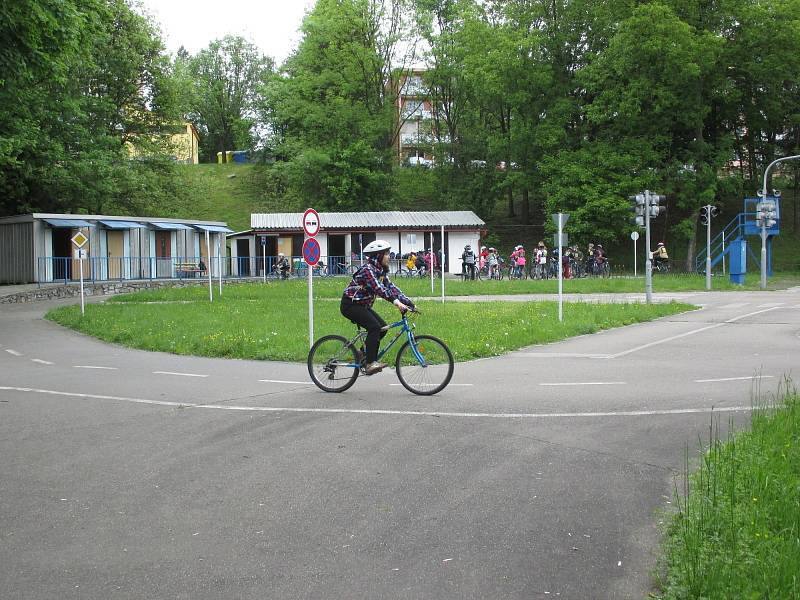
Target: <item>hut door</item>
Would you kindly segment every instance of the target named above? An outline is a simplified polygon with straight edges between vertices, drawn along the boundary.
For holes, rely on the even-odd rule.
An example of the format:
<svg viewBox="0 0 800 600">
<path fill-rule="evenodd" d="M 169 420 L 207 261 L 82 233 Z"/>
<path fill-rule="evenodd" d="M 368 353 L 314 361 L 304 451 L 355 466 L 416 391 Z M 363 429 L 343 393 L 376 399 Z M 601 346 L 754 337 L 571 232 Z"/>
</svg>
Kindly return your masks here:
<svg viewBox="0 0 800 600">
<path fill-rule="evenodd" d="M 171 257 L 171 239 L 170 231 L 155 231 L 155 248 L 157 269 L 156 276 L 160 278 L 165 277 L 170 277 L 172 272 Z"/>
<path fill-rule="evenodd" d="M 124 242 L 124 231 L 110 230 L 107 233 L 107 246 L 108 268 L 108 275 L 109 279 L 118 279 L 122 277 L 124 256 L 123 246 Z"/>
</svg>

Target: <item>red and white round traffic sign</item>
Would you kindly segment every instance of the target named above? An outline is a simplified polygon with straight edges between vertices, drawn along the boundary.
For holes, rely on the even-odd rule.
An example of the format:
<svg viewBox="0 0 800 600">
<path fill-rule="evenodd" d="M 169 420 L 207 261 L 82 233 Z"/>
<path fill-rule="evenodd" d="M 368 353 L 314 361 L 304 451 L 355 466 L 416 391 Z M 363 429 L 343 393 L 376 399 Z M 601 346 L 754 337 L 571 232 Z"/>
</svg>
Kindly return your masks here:
<svg viewBox="0 0 800 600">
<path fill-rule="evenodd" d="M 312 208 L 308 208 L 303 215 L 303 228 L 306 235 L 310 237 L 316 236 L 320 229 L 320 223 L 319 214 Z"/>
<path fill-rule="evenodd" d="M 321 257 L 321 248 L 319 242 L 313 238 L 308 238 L 303 242 L 302 252 L 305 262 L 310 266 L 315 266 L 319 261 Z"/>
</svg>

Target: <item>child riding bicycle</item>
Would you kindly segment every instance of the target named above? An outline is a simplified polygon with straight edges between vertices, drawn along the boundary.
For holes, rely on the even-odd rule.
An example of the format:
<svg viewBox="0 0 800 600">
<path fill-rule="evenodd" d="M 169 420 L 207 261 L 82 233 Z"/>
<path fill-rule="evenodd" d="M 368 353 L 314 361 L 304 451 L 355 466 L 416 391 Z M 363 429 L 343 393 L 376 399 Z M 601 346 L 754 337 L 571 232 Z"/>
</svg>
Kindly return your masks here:
<svg viewBox="0 0 800 600">
<path fill-rule="evenodd" d="M 389 252 L 392 246 L 384 240 L 375 240 L 367 245 L 363 250 L 366 261 L 354 274 L 351 281 L 343 293 L 340 309 L 343 316 L 366 329 L 367 333 L 366 344 L 366 363 L 365 374 L 370 375 L 380 372 L 388 365 L 377 361 L 379 342 L 386 332 L 381 330 L 387 323 L 371 308 L 378 296 L 392 303 L 402 312 L 415 309 L 415 305 L 406 295 L 389 280 Z"/>
</svg>

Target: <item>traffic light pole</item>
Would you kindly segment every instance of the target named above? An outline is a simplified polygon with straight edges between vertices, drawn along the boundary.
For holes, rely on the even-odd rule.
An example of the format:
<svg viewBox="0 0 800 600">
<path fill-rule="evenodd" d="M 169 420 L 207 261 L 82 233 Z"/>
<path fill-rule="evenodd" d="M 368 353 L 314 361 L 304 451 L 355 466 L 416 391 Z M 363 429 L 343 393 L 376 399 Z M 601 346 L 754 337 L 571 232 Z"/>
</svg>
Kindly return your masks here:
<svg viewBox="0 0 800 600">
<path fill-rule="evenodd" d="M 650 191 L 645 189 L 645 232 L 646 236 L 645 243 L 646 248 L 645 281 L 646 303 L 652 303 L 652 258 L 650 232 Z"/>
<path fill-rule="evenodd" d="M 707 217 L 706 229 L 707 227 L 706 268 L 705 278 L 706 280 L 706 290 L 711 291 L 711 251 L 710 247 L 711 241 L 711 227 L 712 205 L 706 205 Z"/>
<path fill-rule="evenodd" d="M 761 276 L 760 289 L 766 289 L 767 279 L 767 251 L 766 242 L 767 238 L 766 229 L 766 223 L 767 219 L 763 217 L 761 231 Z M 791 160 L 800 159 L 800 155 L 794 155 L 775 160 L 769 164 L 765 170 L 763 180 L 762 194 L 761 201 L 766 203 L 767 197 L 767 187 L 768 173 L 773 166 L 780 162 Z"/>
</svg>

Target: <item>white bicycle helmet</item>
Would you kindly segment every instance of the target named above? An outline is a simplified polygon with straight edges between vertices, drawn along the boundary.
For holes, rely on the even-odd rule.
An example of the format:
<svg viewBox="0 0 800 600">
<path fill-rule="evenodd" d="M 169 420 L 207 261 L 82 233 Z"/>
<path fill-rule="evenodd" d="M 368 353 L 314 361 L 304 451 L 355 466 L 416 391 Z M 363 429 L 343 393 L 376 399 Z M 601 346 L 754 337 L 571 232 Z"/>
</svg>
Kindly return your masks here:
<svg viewBox="0 0 800 600">
<path fill-rule="evenodd" d="M 377 240 L 370 242 L 367 246 L 363 248 L 363 254 L 368 255 L 373 255 L 388 251 L 390 250 L 391 246 L 389 243 L 383 240 Z"/>
</svg>

